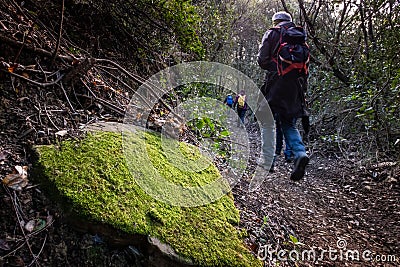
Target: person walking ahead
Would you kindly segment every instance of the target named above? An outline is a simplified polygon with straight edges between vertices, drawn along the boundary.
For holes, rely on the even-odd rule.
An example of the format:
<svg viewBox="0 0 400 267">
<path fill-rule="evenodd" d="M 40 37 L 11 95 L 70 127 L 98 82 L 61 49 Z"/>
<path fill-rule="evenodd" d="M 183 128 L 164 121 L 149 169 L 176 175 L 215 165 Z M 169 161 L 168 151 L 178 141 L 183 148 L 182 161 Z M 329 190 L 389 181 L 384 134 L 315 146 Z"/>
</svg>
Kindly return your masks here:
<svg viewBox="0 0 400 267">
<path fill-rule="evenodd" d="M 261 68 L 267 71 L 264 83 L 261 90 L 269 105 L 273 113 L 275 119 L 280 121 L 282 131 L 286 140 L 294 155 L 294 167 L 290 177 L 293 180 L 300 180 L 305 175 L 305 169 L 309 162 L 309 158 L 300 134 L 296 126 L 296 119 L 303 116 L 305 107 L 304 98 L 304 88 L 306 88 L 308 75 L 307 70 L 308 65 L 303 64 L 304 69 L 299 69 L 299 64 L 290 66 L 284 65 L 292 63 L 291 61 L 283 60 L 279 53 L 282 48 L 282 40 L 283 32 L 296 27 L 290 14 L 281 11 L 274 14 L 272 18 L 275 27 L 266 31 L 262 39 L 257 58 L 257 62 Z M 262 137 L 263 142 L 267 143 L 267 136 L 262 133 L 266 132 L 261 129 Z"/>
<path fill-rule="evenodd" d="M 238 116 L 240 120 L 243 124 L 245 123 L 244 118 L 245 120 L 245 115 L 248 107 L 247 104 L 246 99 L 246 95 L 244 90 L 241 90 L 239 94 L 235 97 L 233 107 L 237 109 Z"/>
<path fill-rule="evenodd" d="M 223 103 L 230 107 L 231 108 L 232 108 L 234 101 L 234 100 L 231 94 L 228 94 L 225 99 Z"/>
</svg>

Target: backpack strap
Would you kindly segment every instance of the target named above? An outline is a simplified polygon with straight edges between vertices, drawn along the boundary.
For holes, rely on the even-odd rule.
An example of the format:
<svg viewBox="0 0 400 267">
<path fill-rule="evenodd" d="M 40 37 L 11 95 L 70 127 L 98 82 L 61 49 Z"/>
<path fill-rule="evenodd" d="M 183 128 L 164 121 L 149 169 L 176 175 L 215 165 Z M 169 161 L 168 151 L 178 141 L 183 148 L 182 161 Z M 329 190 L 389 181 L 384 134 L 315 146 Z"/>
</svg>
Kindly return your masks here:
<svg viewBox="0 0 400 267">
<path fill-rule="evenodd" d="M 272 61 L 276 63 L 278 62 L 278 57 L 279 49 L 282 43 L 282 35 L 283 31 L 282 28 L 286 29 L 289 28 L 284 25 L 280 25 L 282 26 L 276 26 L 272 28 L 269 29 L 272 30 L 273 30 L 279 33 L 279 37 L 278 41 L 276 45 L 272 51 L 273 53 L 272 57 Z"/>
</svg>

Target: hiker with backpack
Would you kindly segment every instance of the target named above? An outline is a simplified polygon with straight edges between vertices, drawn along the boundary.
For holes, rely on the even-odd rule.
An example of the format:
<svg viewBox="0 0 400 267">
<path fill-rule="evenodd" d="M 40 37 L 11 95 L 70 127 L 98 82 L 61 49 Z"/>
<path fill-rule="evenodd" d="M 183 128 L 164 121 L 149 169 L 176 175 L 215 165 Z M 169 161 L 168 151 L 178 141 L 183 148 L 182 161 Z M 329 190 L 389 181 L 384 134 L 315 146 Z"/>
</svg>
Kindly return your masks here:
<svg viewBox="0 0 400 267">
<path fill-rule="evenodd" d="M 225 99 L 223 103 L 230 107 L 231 109 L 233 106 L 234 100 L 231 94 L 228 94 Z"/>
<path fill-rule="evenodd" d="M 296 119 L 305 115 L 305 98 L 304 93 L 307 87 L 309 56 L 309 49 L 306 43 L 306 35 L 304 29 L 295 25 L 290 14 L 282 11 L 274 14 L 272 18 L 274 26 L 264 33 L 257 57 L 257 61 L 260 67 L 266 71 L 266 75 L 264 83 L 260 90 L 267 101 L 275 119 L 280 122 L 281 128 L 286 142 L 291 149 L 294 156 L 294 167 L 290 177 L 291 179 L 296 181 L 302 179 L 305 173 L 305 169 L 309 162 L 309 158 L 300 134 L 296 126 Z M 261 137 L 262 141 L 263 155 L 268 155 L 268 151 L 263 151 L 268 149 L 267 130 L 263 130 L 263 125 L 261 125 Z"/>
<path fill-rule="evenodd" d="M 246 112 L 248 107 L 246 101 L 246 95 L 244 90 L 241 90 L 240 92 L 235 98 L 234 102 L 233 107 L 236 108 L 238 116 L 241 122 L 244 124 L 244 120 Z"/>
</svg>

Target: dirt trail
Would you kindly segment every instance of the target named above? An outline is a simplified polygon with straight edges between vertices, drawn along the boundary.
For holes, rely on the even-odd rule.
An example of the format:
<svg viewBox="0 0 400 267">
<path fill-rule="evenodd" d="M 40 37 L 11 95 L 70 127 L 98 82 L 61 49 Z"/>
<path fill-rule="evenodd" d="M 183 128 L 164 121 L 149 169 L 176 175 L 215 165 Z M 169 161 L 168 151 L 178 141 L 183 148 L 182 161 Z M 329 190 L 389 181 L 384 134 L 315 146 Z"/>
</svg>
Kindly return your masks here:
<svg viewBox="0 0 400 267">
<path fill-rule="evenodd" d="M 279 262 L 287 266 L 296 266 L 293 261 L 288 260 L 290 251 L 293 259 L 298 259 L 297 264 L 307 266 L 321 265 L 326 266 L 400 266 L 400 197 L 399 170 L 398 166 L 391 164 L 383 165 L 379 168 L 369 170 L 356 164 L 356 160 L 335 159 L 324 157 L 315 152 L 312 156 L 304 180 L 297 182 L 290 181 L 289 177 L 292 165 L 285 162 L 283 156 L 279 157 L 274 174 L 268 174 L 260 190 L 251 193 L 247 191 L 249 181 L 245 179 L 233 189 L 237 206 L 241 210 L 242 222 L 241 226 L 248 230 L 249 234 L 247 241 L 250 248 L 264 258 L 266 263 Z M 277 253 L 262 254 L 268 250 L 285 250 L 279 257 Z M 375 181 L 372 177 L 386 176 L 382 181 Z M 258 139 L 254 135 L 258 133 L 253 133 L 253 140 Z M 314 253 L 308 258 L 306 253 Z M 312 259 L 307 261 L 301 259 Z M 301 242 L 294 245 L 297 241 Z"/>
</svg>

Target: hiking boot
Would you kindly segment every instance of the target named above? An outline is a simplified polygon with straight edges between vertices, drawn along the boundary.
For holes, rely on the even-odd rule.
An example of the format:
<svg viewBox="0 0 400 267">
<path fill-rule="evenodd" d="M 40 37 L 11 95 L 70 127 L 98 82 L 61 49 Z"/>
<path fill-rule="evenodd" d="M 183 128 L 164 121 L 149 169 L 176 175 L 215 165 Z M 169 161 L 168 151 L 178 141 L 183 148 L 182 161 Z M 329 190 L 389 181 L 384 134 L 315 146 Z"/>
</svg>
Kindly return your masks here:
<svg viewBox="0 0 400 267">
<path fill-rule="evenodd" d="M 302 155 L 304 156 L 300 156 L 295 162 L 294 169 L 290 177 L 291 180 L 296 181 L 297 181 L 303 178 L 305 173 L 305 168 L 309 162 L 309 157 L 306 155 Z"/>
</svg>

